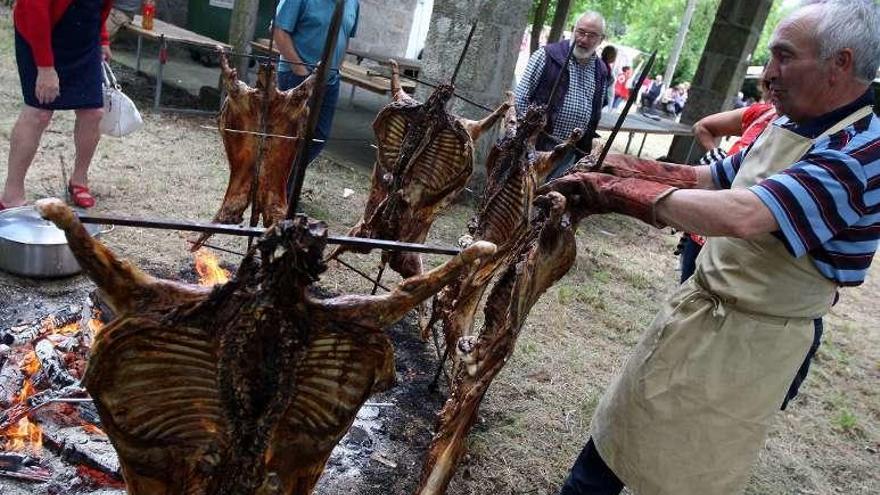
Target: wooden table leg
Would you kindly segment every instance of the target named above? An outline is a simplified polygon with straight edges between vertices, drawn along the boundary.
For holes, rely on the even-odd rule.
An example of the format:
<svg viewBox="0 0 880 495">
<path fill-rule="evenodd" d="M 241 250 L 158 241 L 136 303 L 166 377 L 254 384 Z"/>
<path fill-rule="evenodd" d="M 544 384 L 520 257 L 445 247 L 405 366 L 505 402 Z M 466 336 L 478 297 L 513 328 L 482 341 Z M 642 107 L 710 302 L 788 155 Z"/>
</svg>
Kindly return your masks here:
<svg viewBox="0 0 880 495">
<path fill-rule="evenodd" d="M 154 98 L 154 105 L 153 107 L 154 111 L 158 111 L 160 107 L 160 103 L 163 79 L 164 66 L 167 61 L 167 42 L 165 36 L 163 35 L 159 39 L 160 47 L 159 45 L 158 65 L 156 79 L 156 84 Z"/>
<path fill-rule="evenodd" d="M 136 63 L 136 73 L 141 73 L 141 59 L 143 39 L 142 35 L 138 35 L 137 40 Z"/>
</svg>

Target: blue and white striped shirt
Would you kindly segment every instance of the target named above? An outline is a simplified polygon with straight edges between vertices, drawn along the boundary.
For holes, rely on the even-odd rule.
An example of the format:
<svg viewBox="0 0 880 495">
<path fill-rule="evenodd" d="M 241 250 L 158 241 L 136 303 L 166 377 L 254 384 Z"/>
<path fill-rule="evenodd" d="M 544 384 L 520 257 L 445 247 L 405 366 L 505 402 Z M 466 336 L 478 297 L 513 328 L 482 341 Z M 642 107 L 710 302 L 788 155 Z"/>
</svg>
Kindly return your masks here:
<svg viewBox="0 0 880 495">
<path fill-rule="evenodd" d="M 781 229 L 774 233 L 785 245 L 789 252 L 796 258 L 808 253 L 821 275 L 843 286 L 856 286 L 863 282 L 880 240 L 880 119 L 872 113 L 839 132 L 818 139 L 802 159 L 786 169 L 749 188 L 770 209 Z M 859 108 L 873 103 L 873 94 L 870 90 L 855 102 L 808 123 L 797 125 L 782 117 L 770 125 L 781 125 L 803 136 L 815 138 L 833 124 Z M 750 147 L 712 165 L 713 178 L 718 188 L 729 188 Z"/>
</svg>

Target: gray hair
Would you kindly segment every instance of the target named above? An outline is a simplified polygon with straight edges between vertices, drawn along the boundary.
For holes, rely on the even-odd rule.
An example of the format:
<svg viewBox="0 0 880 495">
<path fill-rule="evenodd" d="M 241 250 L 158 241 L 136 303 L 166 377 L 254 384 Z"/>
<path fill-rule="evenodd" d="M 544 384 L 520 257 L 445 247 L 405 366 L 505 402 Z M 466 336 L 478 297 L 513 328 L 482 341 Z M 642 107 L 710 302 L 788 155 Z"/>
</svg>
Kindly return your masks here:
<svg viewBox="0 0 880 495">
<path fill-rule="evenodd" d="M 880 66 L 880 9 L 874 0 L 806 0 L 801 3 L 802 6 L 814 6 L 819 10 L 813 14 L 817 17 L 816 32 L 820 58 L 827 59 L 832 57 L 841 50 L 848 48 L 853 51 L 854 75 L 860 81 L 870 84 L 877 76 L 877 71 Z"/>
<path fill-rule="evenodd" d="M 585 18 L 594 19 L 599 21 L 601 25 L 604 34 L 606 30 L 606 22 L 603 16 L 599 12 L 591 10 L 587 10 L 580 15 L 575 22 L 575 24 Z"/>
</svg>

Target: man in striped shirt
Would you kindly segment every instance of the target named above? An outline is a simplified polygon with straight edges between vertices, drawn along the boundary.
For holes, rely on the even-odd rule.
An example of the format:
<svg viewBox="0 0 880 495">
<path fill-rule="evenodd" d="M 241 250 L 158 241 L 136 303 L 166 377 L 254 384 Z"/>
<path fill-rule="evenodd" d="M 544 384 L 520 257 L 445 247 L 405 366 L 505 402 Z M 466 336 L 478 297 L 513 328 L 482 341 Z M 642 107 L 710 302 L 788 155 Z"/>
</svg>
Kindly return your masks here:
<svg viewBox="0 0 880 495">
<path fill-rule="evenodd" d="M 620 492 L 624 484 L 637 494 L 740 494 L 781 403 L 813 340 L 812 320 L 828 313 L 839 287 L 862 284 L 880 240 L 880 120 L 873 110 L 874 102 L 870 85 L 880 64 L 880 7 L 872 0 L 809 0 L 778 24 L 769 44 L 771 57 L 764 74 L 771 101 L 781 116 L 746 149 L 711 165 L 695 167 L 674 165 L 620 155 L 609 155 L 601 173 L 572 173 L 545 185 L 538 193 L 561 192 L 579 217 L 589 213 L 621 212 L 658 227 L 667 225 L 709 237 L 692 276 L 668 299 L 597 406 L 589 438 L 562 489 L 562 494 L 612 495 Z"/>
<path fill-rule="evenodd" d="M 549 151 L 558 143 L 568 139 L 573 130 L 578 128 L 584 131 L 583 137 L 577 144 L 579 158 L 585 152 L 589 152 L 598 126 L 606 88 L 610 80 L 609 67 L 596 55 L 596 49 L 605 37 L 605 20 L 598 12 L 588 11 L 580 16 L 573 28 L 574 48 L 567 72 L 560 80 L 552 101 L 550 97 L 569 51 L 570 40 L 549 44 L 533 53 L 515 92 L 516 98 L 515 103 L 518 116 L 523 117 L 529 105 L 547 105 L 547 124 L 536 145 L 538 150 Z M 557 177 L 572 164 L 574 156 L 561 162 L 547 177 Z"/>
</svg>

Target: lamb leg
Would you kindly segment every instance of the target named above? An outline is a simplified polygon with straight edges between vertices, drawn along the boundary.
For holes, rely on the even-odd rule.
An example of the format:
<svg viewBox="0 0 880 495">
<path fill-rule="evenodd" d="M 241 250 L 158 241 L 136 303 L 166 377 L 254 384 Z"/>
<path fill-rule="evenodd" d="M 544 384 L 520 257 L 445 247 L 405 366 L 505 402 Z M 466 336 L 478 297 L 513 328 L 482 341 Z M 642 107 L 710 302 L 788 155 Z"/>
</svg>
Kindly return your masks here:
<svg viewBox="0 0 880 495">
<path fill-rule="evenodd" d="M 493 126 L 500 119 L 506 115 L 508 111 L 514 104 L 514 97 L 512 92 L 508 91 L 506 94 L 508 99 L 503 103 L 494 111 L 482 120 L 476 121 L 461 118 L 460 121 L 470 136 L 473 141 L 477 141 L 485 131 Z"/>
<path fill-rule="evenodd" d="M 567 140 L 555 146 L 553 150 L 548 152 L 539 152 L 538 157 L 533 166 L 533 169 L 537 180 L 543 182 L 547 174 L 553 170 L 557 165 L 576 145 L 583 135 L 583 131 L 577 127 L 571 133 Z"/>
<path fill-rule="evenodd" d="M 401 283 L 390 293 L 375 296 L 347 295 L 320 301 L 320 305 L 340 316 L 339 320 L 354 321 L 370 321 L 372 325 L 384 328 L 397 321 L 418 304 L 434 294 L 454 279 L 463 270 L 473 264 L 492 255 L 496 248 L 494 244 L 486 242 L 476 242 L 439 267 L 417 276 L 408 278 Z"/>
<path fill-rule="evenodd" d="M 195 300 L 205 297 L 211 289 L 186 286 L 169 281 L 156 279 L 143 272 L 127 261 L 121 260 L 111 251 L 92 237 L 69 207 L 57 198 L 48 198 L 37 201 L 35 206 L 42 217 L 53 222 L 64 232 L 71 250 L 88 277 L 96 283 L 102 292 L 105 299 L 117 315 L 134 312 L 144 305 L 162 305 L 164 301 L 169 305 L 178 304 L 182 301 Z"/>
</svg>

